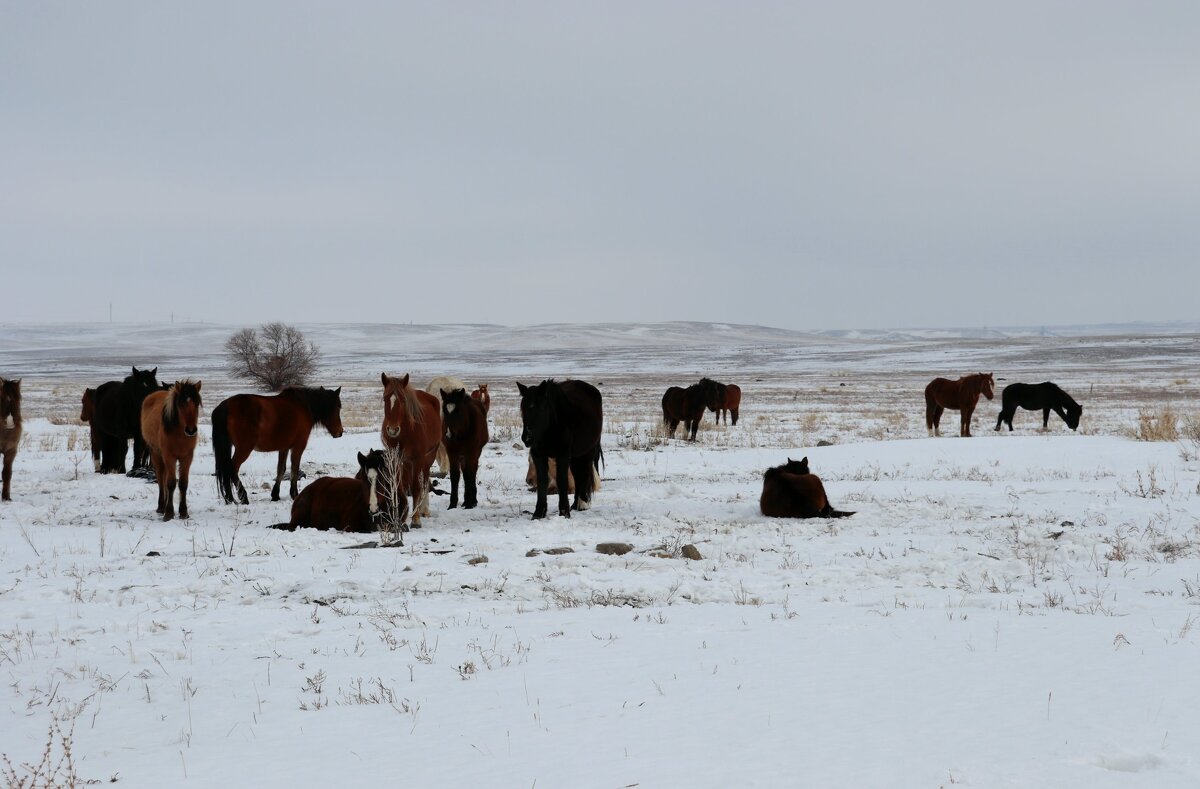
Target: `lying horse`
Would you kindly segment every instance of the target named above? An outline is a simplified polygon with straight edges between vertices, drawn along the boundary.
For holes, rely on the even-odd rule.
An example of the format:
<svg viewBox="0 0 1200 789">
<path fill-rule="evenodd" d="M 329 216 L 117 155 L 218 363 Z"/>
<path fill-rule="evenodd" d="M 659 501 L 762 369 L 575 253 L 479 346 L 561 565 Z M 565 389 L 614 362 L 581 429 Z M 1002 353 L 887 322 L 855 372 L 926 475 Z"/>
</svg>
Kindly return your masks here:
<svg viewBox="0 0 1200 789">
<path fill-rule="evenodd" d="M 535 386 L 517 385 L 521 394 L 522 440 L 530 450 L 537 473 L 537 501 L 533 515 L 534 520 L 546 517 L 550 457 L 557 460 L 556 472 L 559 501 L 559 516 L 569 518 L 571 510 L 589 510 L 593 489 L 593 478 L 597 474 L 602 457 L 601 440 L 603 417 L 602 395 L 596 387 L 583 381 L 569 380 L 559 382 L 549 379 Z M 567 470 L 573 473 L 576 482 L 574 503 L 568 506 Z"/>
<path fill-rule="evenodd" d="M 450 510 L 458 507 L 460 473 L 464 482 L 463 508 L 468 510 L 477 506 L 477 492 L 476 477 L 481 453 L 489 438 L 486 413 L 482 404 L 468 396 L 463 388 L 451 390 L 440 389 L 444 430 L 443 444 L 448 455 L 451 486 Z"/>
<path fill-rule="evenodd" d="M 970 437 L 971 418 L 981 393 L 989 400 L 993 400 L 994 382 L 992 373 L 977 373 L 961 377 L 956 382 L 943 378 L 936 378 L 925 387 L 926 417 L 927 428 L 930 436 L 940 435 L 940 419 L 945 409 L 960 410 L 961 414 L 960 437 Z"/>
<path fill-rule="evenodd" d="M 662 397 L 662 408 L 663 420 L 668 429 L 670 437 L 674 438 L 676 430 L 681 421 L 684 423 L 686 440 L 695 441 L 698 428 L 708 402 L 704 388 L 701 384 L 693 384 L 685 389 L 675 386 L 668 388 Z"/>
<path fill-rule="evenodd" d="M 13 463 L 20 444 L 22 429 L 20 380 L 6 380 L 0 377 L 0 452 L 3 456 L 3 466 L 0 475 L 0 501 L 11 501 L 10 491 Z"/>
<path fill-rule="evenodd" d="M 808 461 L 806 457 L 799 461 L 793 461 L 789 458 L 786 464 L 768 469 L 764 475 L 760 506 L 761 514 L 771 517 L 809 518 L 813 517 L 832 518 L 847 517 L 855 513 L 834 509 L 828 500 L 821 479 L 809 472 Z"/>
<path fill-rule="evenodd" d="M 321 530 L 334 529 L 351 532 L 374 532 L 379 526 L 379 521 L 385 517 L 391 506 L 386 479 L 388 471 L 385 451 L 373 450 L 367 455 L 357 454 L 359 469 L 357 477 L 322 477 L 307 485 L 292 504 L 289 522 L 273 524 L 270 528 L 291 531 L 299 527 L 309 527 Z"/>
<path fill-rule="evenodd" d="M 1010 433 L 1013 429 L 1012 421 L 1018 407 L 1030 411 L 1043 410 L 1043 430 L 1047 430 L 1049 417 L 1051 410 L 1058 414 L 1072 431 L 1077 429 L 1083 408 L 1057 385 L 1051 382 L 1044 382 L 1039 384 L 1012 383 L 1006 386 L 1002 392 L 1002 407 L 994 430 L 999 431 L 1002 423 L 1007 423 Z"/>
</svg>

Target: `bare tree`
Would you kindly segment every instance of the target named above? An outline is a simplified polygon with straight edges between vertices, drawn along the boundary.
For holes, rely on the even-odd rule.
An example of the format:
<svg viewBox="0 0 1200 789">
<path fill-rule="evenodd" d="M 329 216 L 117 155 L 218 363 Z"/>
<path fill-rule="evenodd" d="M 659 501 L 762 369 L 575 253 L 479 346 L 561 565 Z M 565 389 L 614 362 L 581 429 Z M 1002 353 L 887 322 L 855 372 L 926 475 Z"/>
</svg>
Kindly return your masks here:
<svg viewBox="0 0 1200 789">
<path fill-rule="evenodd" d="M 303 385 L 314 371 L 319 357 L 319 348 L 295 328 L 279 321 L 262 325 L 258 330 L 247 328 L 234 333 L 225 344 L 229 371 L 232 376 L 250 380 L 265 390 L 277 391 L 289 386 Z"/>
</svg>

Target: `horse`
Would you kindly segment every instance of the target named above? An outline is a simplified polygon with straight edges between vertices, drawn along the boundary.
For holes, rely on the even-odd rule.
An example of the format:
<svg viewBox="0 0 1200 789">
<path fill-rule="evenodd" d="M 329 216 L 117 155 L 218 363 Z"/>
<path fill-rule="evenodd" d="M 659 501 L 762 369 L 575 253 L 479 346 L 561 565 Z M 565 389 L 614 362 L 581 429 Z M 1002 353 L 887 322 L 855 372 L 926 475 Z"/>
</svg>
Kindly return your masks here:
<svg viewBox="0 0 1200 789">
<path fill-rule="evenodd" d="M 157 391 L 144 398 L 141 407 L 141 432 L 148 448 L 158 487 L 158 504 L 156 512 L 162 514 L 164 522 L 172 520 L 175 514 L 174 497 L 177 484 L 179 491 L 179 518 L 188 519 L 187 496 L 190 469 L 198 439 L 198 422 L 201 405 L 201 381 L 182 380 L 177 382 L 167 391 Z"/>
<path fill-rule="evenodd" d="M 22 433 L 21 398 L 20 379 L 8 380 L 0 377 L 0 452 L 3 456 L 2 472 L 0 476 L 0 501 L 11 501 L 11 482 L 13 463 L 19 448 Z"/>
<path fill-rule="evenodd" d="M 438 410 L 440 415 L 442 406 L 442 390 L 451 391 L 457 389 L 465 389 L 465 384 L 458 378 L 451 376 L 440 376 L 433 379 L 424 390 L 438 399 Z M 444 442 L 440 442 L 437 451 L 436 459 L 439 471 L 437 476 L 444 477 L 449 472 L 450 464 Z"/>
<path fill-rule="evenodd" d="M 476 477 L 481 453 L 489 438 L 486 412 L 482 404 L 467 395 L 465 389 L 447 390 L 443 388 L 440 392 L 442 403 L 442 418 L 445 429 L 443 443 L 448 454 L 451 484 L 451 494 L 449 509 L 457 508 L 460 471 L 464 482 L 463 509 L 470 509 L 477 506 L 477 492 Z"/>
<path fill-rule="evenodd" d="M 270 499 L 277 502 L 289 452 L 291 457 L 290 498 L 297 498 L 300 460 L 315 426 L 320 423 L 335 439 L 342 435 L 340 387 L 336 389 L 289 387 L 274 395 L 238 394 L 225 399 L 212 411 L 212 440 L 219 493 L 226 504 L 233 502 L 233 489 L 235 484 L 241 504 L 249 504 L 248 495 L 239 476 L 241 466 L 253 451 L 278 451 L 277 473 Z"/>
<path fill-rule="evenodd" d="M 1018 407 L 1027 410 L 1043 410 L 1043 431 L 1048 430 L 1048 423 L 1051 410 L 1058 414 L 1072 431 L 1077 429 L 1082 412 L 1082 407 L 1062 389 L 1052 382 L 1045 382 L 1037 384 L 1013 383 L 1006 386 L 1002 392 L 1002 407 L 994 430 L 999 431 L 1002 423 L 1007 423 L 1010 433 L 1013 429 L 1012 421 Z"/>
<path fill-rule="evenodd" d="M 662 400 L 663 420 L 669 431 L 670 437 L 674 438 L 676 429 L 681 421 L 685 424 L 685 438 L 690 441 L 695 441 L 697 431 L 707 404 L 704 389 L 700 384 L 693 384 L 685 389 L 675 386 L 669 387 L 664 394 Z"/>
<path fill-rule="evenodd" d="M 960 437 L 970 437 L 970 428 L 971 418 L 981 393 L 989 400 L 993 400 L 994 388 L 993 374 L 980 372 L 961 377 L 956 382 L 943 378 L 936 378 L 925 387 L 926 417 L 927 428 L 930 436 L 940 436 L 940 419 L 945 409 L 960 410 L 961 414 Z"/>
<path fill-rule="evenodd" d="M 96 388 L 85 388 L 81 400 L 80 421 L 90 425 L 90 437 L 91 453 L 93 457 L 95 471 L 101 474 L 103 438 L 96 427 L 92 422 L 95 412 L 95 406 Z"/>
<path fill-rule="evenodd" d="M 488 384 L 480 384 L 476 389 L 471 392 L 471 398 L 479 402 L 483 406 L 485 414 L 490 413 L 490 396 L 488 390 Z"/>
<path fill-rule="evenodd" d="M 760 511 L 767 517 L 820 518 L 838 518 L 852 516 L 854 512 L 835 510 L 829 502 L 821 480 L 809 471 L 808 461 L 806 457 L 799 461 L 794 461 L 789 458 L 785 464 L 768 469 L 763 476 L 763 488 L 760 500 Z"/>
<path fill-rule="evenodd" d="M 715 414 L 715 423 L 720 424 L 724 418 L 727 423 L 737 424 L 741 398 L 741 388 L 735 384 L 725 384 L 706 378 L 702 378 L 699 383 L 704 389 L 707 408 Z"/>
<path fill-rule="evenodd" d="M 149 456 L 141 430 L 141 405 L 148 395 L 162 389 L 156 378 L 157 367 L 150 370 L 139 370 L 133 365 L 131 375 L 119 382 L 113 380 L 96 388 L 91 426 L 100 435 L 103 453 L 101 473 L 126 473 L 125 459 L 129 439 L 133 439 L 133 461 L 129 476 L 144 474 L 144 470 L 150 468 Z"/>
<path fill-rule="evenodd" d="M 421 527 L 421 516 L 429 514 L 430 469 L 441 443 L 442 431 L 441 407 L 438 397 L 410 386 L 410 374 L 397 379 L 382 372 L 384 415 L 381 431 L 381 439 L 386 448 L 398 450 L 401 499 L 405 493 L 412 497 L 412 527 Z M 407 518 L 407 505 L 397 501 L 401 523 Z"/>
<path fill-rule="evenodd" d="M 558 493 L 557 478 L 557 461 L 553 458 L 548 458 L 548 480 L 547 493 L 552 495 Z M 531 453 L 529 453 L 526 480 L 528 491 L 537 491 L 537 470 Z M 568 467 L 567 476 L 567 494 L 574 494 L 575 488 L 574 476 Z M 601 480 L 599 474 L 593 474 L 593 493 L 601 490 Z"/>
<path fill-rule="evenodd" d="M 275 523 L 269 528 L 292 531 L 299 527 L 309 527 L 321 530 L 335 529 L 340 531 L 365 533 L 377 530 L 379 523 L 386 515 L 392 504 L 385 479 L 388 472 L 386 452 L 376 449 L 365 455 L 357 453 L 359 471 L 355 477 L 322 477 L 309 484 L 292 503 L 289 522 Z"/>
<path fill-rule="evenodd" d="M 598 472 L 602 456 L 600 441 L 603 421 L 602 395 L 597 388 L 583 381 L 548 379 L 532 387 L 516 382 L 521 395 L 520 409 L 523 423 L 522 442 L 530 449 L 537 473 L 537 501 L 532 519 L 544 519 L 547 514 L 548 460 L 553 457 L 557 462 L 556 470 L 560 516 L 569 518 L 572 509 L 583 510 L 589 509 L 593 491 L 593 478 Z M 575 498 L 573 505 L 568 506 L 568 468 L 575 478 Z"/>
</svg>

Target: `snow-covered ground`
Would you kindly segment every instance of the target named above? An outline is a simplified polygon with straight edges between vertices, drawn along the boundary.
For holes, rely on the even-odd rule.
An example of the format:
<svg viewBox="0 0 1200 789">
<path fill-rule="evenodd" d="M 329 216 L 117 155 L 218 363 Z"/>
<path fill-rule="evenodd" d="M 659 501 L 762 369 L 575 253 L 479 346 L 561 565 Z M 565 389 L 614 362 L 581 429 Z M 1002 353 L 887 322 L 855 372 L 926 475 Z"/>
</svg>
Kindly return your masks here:
<svg viewBox="0 0 1200 789">
<path fill-rule="evenodd" d="M 17 772 L 41 759 L 53 718 L 71 733 L 71 760 L 80 777 L 132 786 L 498 786 L 1195 787 L 1200 782 L 1200 449 L 1193 442 L 1138 442 L 1126 437 L 1139 408 L 1195 405 L 1195 337 L 1035 338 L 991 348 L 983 341 L 740 340 L 679 351 L 650 343 L 579 340 L 587 355 L 538 347 L 504 352 L 505 330 L 494 327 L 495 361 L 480 352 L 459 368 L 449 345 L 411 356 L 360 327 L 331 328 L 319 338 L 335 361 L 324 384 L 346 383 L 346 436 L 315 433 L 304 461 L 308 475 L 353 473 L 355 454 L 378 444 L 378 370 L 461 373 L 493 384 L 492 441 L 485 450 L 478 510 L 449 510 L 436 498 L 434 515 L 398 549 L 353 549 L 362 536 L 264 528 L 287 517 L 289 503 L 268 501 L 274 458 L 256 454 L 242 471 L 253 498 L 248 508 L 218 504 L 207 439 L 194 466 L 189 522 L 159 523 L 154 514 L 155 488 L 137 479 L 92 474 L 85 429 L 74 420 L 81 388 L 121 375 L 122 364 L 160 365 L 164 378 L 205 375 L 206 411 L 238 388 L 219 373 L 218 348 L 189 355 L 184 336 L 128 341 L 101 331 L 91 354 L 8 339 L 0 349 L 0 375 L 25 374 L 29 405 L 10 503 L 0 506 L 0 747 Z M 532 522 L 512 380 L 573 372 L 605 385 L 604 486 L 589 512 Z M 1080 435 L 1020 411 L 1014 434 L 991 432 L 999 403 L 981 403 L 972 439 L 924 437 L 920 390 L 930 370 L 959 375 L 981 366 L 1011 380 L 1058 380 L 1086 407 Z M 739 426 L 705 425 L 696 444 L 665 438 L 655 418 L 665 385 L 690 381 L 692 369 L 742 384 L 746 394 Z M 807 456 L 837 507 L 858 512 L 847 520 L 779 521 L 757 514 L 761 473 L 789 457 Z M 621 557 L 597 554 L 596 543 L 629 542 L 635 550 Z M 704 558 L 684 560 L 678 550 L 690 542 Z"/>
</svg>

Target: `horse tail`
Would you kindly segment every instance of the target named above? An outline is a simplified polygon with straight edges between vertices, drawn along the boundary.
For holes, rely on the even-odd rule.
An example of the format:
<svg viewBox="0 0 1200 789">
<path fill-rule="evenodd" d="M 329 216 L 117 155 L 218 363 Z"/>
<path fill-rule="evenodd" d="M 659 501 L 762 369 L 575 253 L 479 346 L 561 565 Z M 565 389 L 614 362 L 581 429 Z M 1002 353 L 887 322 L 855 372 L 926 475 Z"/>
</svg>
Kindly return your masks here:
<svg viewBox="0 0 1200 789">
<path fill-rule="evenodd" d="M 296 531 L 296 524 L 292 522 L 279 522 L 281 523 L 276 523 L 269 526 L 270 529 L 293 531 Z"/>
<path fill-rule="evenodd" d="M 842 518 L 851 516 L 856 513 L 852 511 L 842 511 L 834 509 L 827 501 L 825 508 L 820 512 L 820 517 L 825 518 Z"/>
<path fill-rule="evenodd" d="M 212 430 L 212 441 L 215 460 L 215 468 L 219 493 L 226 504 L 233 502 L 233 477 L 232 442 L 228 427 L 228 408 L 226 403 L 222 402 L 213 411 L 211 416 Z"/>
<path fill-rule="evenodd" d="M 593 483 L 592 490 L 596 491 L 600 490 L 601 484 L 600 468 L 604 462 L 603 457 L 603 453 L 601 445 L 597 443 L 596 453 L 593 460 Z"/>
</svg>

